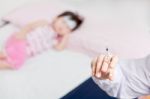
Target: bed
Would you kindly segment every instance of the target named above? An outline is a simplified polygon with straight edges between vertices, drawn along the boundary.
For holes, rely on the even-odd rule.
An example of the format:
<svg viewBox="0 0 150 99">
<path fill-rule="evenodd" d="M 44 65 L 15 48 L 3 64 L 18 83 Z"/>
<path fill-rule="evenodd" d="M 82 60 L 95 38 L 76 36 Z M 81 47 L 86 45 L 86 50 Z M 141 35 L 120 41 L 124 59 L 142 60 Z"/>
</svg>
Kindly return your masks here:
<svg viewBox="0 0 150 99">
<path fill-rule="evenodd" d="M 81 83 L 85 80 L 90 76 L 90 63 L 91 59 L 87 56 L 83 54 L 74 52 L 67 50 L 62 51 L 60 52 L 53 50 L 49 50 L 49 51 L 37 56 L 37 57 L 31 59 L 25 63 L 23 67 L 19 70 L 6 70 L 0 71 L 0 98 L 3 99 L 57 99 L 63 96 Z M 0 39 L 0 43 L 2 46 L 4 42 L 9 35 L 15 30 L 14 26 L 10 24 L 0 29 L 0 34 L 1 32 Z"/>
</svg>

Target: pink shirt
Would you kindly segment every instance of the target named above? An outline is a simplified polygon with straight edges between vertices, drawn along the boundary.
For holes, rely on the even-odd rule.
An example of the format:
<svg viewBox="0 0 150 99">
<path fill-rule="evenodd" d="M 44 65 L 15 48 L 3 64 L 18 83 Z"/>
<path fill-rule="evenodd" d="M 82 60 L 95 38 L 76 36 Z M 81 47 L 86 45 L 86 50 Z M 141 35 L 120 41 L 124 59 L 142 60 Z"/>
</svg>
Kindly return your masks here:
<svg viewBox="0 0 150 99">
<path fill-rule="evenodd" d="M 27 52 L 29 56 L 33 56 L 38 54 L 49 49 L 53 46 L 54 42 L 55 42 L 56 34 L 52 28 L 50 28 L 52 27 L 48 25 L 48 26 L 39 27 L 33 31 L 28 34 L 27 37 Z"/>
</svg>

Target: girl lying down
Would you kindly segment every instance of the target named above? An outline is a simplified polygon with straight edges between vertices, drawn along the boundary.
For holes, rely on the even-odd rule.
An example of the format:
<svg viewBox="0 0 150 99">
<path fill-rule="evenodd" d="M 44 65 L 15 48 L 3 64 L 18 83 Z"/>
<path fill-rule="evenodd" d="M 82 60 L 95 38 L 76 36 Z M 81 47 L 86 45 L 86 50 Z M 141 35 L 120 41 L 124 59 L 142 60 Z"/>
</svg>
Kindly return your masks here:
<svg viewBox="0 0 150 99">
<path fill-rule="evenodd" d="M 0 51 L 0 69 L 16 69 L 20 68 L 27 59 L 43 52 L 46 51 L 51 48 L 55 48 L 57 50 L 62 50 L 64 49 L 66 44 L 69 37 L 69 34 L 79 28 L 83 21 L 81 17 L 78 15 L 72 12 L 68 11 L 66 11 L 57 16 L 52 22 L 52 23 L 47 22 L 49 21 L 41 20 L 34 22 L 31 23 L 22 28 L 19 32 L 14 33 L 10 36 L 6 42 L 5 46 L 3 51 Z"/>
<path fill-rule="evenodd" d="M 122 60 L 118 61 L 118 57 L 114 55 L 101 55 L 97 57 L 92 61 L 92 71 L 93 79 L 97 85 L 110 95 L 121 99 L 131 99 L 139 97 L 143 95 L 150 95 L 150 55 L 144 58 L 132 60 Z M 147 97 L 144 98 L 144 97 L 140 99 L 150 99 Z"/>
</svg>

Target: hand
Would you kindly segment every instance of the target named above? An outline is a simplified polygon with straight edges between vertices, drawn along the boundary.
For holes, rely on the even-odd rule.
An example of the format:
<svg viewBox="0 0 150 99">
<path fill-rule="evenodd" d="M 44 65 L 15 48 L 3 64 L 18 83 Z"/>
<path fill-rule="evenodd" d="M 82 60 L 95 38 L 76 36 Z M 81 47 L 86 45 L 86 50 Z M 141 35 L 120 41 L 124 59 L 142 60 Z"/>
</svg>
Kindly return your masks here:
<svg viewBox="0 0 150 99">
<path fill-rule="evenodd" d="M 65 35 L 60 38 L 59 37 L 59 41 L 57 38 L 57 42 L 58 43 L 54 44 L 54 48 L 59 51 L 63 50 L 66 46 L 69 38 L 69 34 L 67 34 Z"/>
<path fill-rule="evenodd" d="M 110 56 L 106 55 L 108 56 L 104 55 L 101 55 L 99 56 L 94 59 L 93 60 L 91 64 L 92 71 L 92 75 L 97 78 L 103 80 L 110 79 L 108 80 L 113 80 L 114 78 L 114 74 L 115 66 L 118 61 L 118 57 L 114 55 L 108 55 Z"/>
<path fill-rule="evenodd" d="M 57 44 L 53 46 L 54 49 L 58 51 L 62 51 L 64 49 L 59 45 Z"/>
</svg>

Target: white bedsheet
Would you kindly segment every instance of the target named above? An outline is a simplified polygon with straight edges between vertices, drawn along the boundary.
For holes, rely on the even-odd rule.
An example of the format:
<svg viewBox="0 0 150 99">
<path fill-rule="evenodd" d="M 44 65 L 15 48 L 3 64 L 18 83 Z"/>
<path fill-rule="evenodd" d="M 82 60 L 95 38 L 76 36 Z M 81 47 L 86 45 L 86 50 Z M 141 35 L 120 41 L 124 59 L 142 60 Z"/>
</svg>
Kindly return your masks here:
<svg viewBox="0 0 150 99">
<path fill-rule="evenodd" d="M 36 57 L 31 59 L 25 63 L 23 67 L 19 70 L 15 71 L 10 70 L 0 71 L 0 99 L 57 99 L 61 97 L 74 88 L 90 76 L 90 61 L 91 59 L 89 57 L 82 54 L 69 51 L 65 50 L 66 51 L 59 52 L 52 50 L 49 51 L 44 53 Z M 1 29 L 0 28 L 0 33 L 2 33 L 0 36 L 0 41 L 3 42 L 13 30 L 12 26 L 6 26 L 5 28 Z"/>
</svg>

